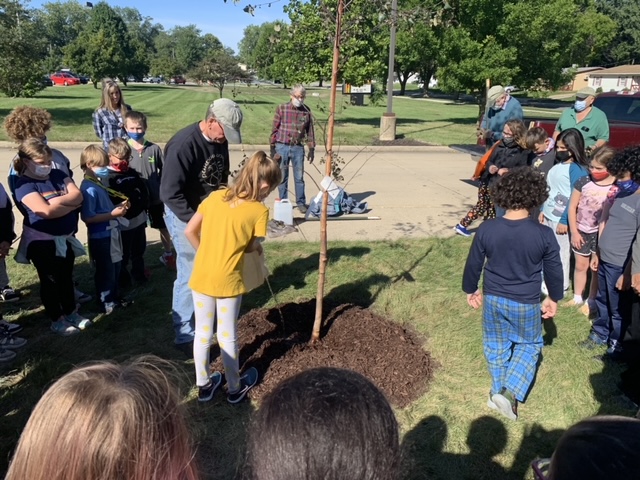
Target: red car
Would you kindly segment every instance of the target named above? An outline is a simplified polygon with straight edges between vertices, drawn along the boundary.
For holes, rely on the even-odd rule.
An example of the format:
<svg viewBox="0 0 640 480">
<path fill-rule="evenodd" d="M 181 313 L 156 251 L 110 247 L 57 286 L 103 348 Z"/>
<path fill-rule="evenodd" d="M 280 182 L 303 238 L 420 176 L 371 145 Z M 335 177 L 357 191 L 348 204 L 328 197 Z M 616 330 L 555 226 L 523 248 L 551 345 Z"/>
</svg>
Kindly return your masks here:
<svg viewBox="0 0 640 480">
<path fill-rule="evenodd" d="M 177 84 L 175 85 L 181 84 L 185 85 L 186 84 L 186 80 L 183 76 L 177 75 L 178 76 L 174 76 L 171 80 L 171 83 Z"/>
<path fill-rule="evenodd" d="M 80 79 L 68 73 L 64 72 L 57 72 L 49 76 L 54 85 L 61 85 L 65 86 L 74 85 L 80 85 L 81 83 Z"/>
</svg>

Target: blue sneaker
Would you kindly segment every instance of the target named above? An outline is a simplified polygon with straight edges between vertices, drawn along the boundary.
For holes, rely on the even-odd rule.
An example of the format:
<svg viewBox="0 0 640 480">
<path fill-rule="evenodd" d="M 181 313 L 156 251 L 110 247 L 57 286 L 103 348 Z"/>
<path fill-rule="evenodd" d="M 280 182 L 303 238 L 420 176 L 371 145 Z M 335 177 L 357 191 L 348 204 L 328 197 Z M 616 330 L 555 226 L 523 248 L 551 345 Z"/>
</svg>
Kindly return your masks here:
<svg viewBox="0 0 640 480">
<path fill-rule="evenodd" d="M 241 376 L 240 381 L 240 387 L 238 391 L 234 392 L 229 392 L 227 398 L 228 402 L 232 404 L 236 404 L 243 400 L 250 389 L 257 384 L 258 379 L 259 375 L 257 369 L 254 367 L 250 367 L 252 368 L 247 369 L 244 375 Z"/>
<path fill-rule="evenodd" d="M 467 237 L 469 237 L 471 236 L 471 232 L 470 232 L 463 226 L 459 224 L 457 224 L 454 228 L 455 232 L 460 235 Z"/>
<path fill-rule="evenodd" d="M 211 374 L 209 381 L 207 385 L 198 387 L 198 402 L 206 402 L 211 400 L 216 390 L 220 385 L 222 381 L 222 374 L 216 371 Z"/>
<path fill-rule="evenodd" d="M 587 338 L 587 339 L 579 343 L 579 346 L 586 349 L 591 350 L 595 349 L 599 347 L 607 345 L 607 340 L 603 339 L 593 332 L 591 332 Z"/>
</svg>

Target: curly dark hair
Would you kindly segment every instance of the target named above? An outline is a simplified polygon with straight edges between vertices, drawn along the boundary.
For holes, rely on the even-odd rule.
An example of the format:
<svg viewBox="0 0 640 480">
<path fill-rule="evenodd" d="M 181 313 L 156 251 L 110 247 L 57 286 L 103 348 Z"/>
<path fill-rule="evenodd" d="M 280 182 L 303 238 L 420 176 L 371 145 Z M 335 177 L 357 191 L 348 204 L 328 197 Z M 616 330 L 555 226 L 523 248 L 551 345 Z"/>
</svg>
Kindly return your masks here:
<svg viewBox="0 0 640 480">
<path fill-rule="evenodd" d="M 547 200 L 549 193 L 549 188 L 544 177 L 529 167 L 517 167 L 510 170 L 504 175 L 494 184 L 490 188 L 490 194 L 495 204 L 509 210 L 518 210 L 522 209 L 531 210 L 538 207 Z"/>
<path fill-rule="evenodd" d="M 640 182 L 640 145 L 637 146 L 629 147 L 617 152 L 613 159 L 606 165 L 607 169 L 612 176 L 619 177 L 628 172 L 631 174 L 631 179 L 637 182 Z"/>
</svg>

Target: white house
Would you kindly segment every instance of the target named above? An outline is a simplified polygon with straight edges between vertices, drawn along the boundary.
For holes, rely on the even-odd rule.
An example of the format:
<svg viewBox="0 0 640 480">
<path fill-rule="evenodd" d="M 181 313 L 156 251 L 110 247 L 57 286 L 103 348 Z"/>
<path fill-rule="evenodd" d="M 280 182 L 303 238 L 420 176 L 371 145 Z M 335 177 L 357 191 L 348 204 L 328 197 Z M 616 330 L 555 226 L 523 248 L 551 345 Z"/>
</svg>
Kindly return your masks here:
<svg viewBox="0 0 640 480">
<path fill-rule="evenodd" d="M 624 65 L 592 72 L 589 73 L 589 85 L 595 89 L 601 88 L 603 92 L 628 90 L 632 92 L 636 92 L 640 91 L 640 65 Z"/>
</svg>

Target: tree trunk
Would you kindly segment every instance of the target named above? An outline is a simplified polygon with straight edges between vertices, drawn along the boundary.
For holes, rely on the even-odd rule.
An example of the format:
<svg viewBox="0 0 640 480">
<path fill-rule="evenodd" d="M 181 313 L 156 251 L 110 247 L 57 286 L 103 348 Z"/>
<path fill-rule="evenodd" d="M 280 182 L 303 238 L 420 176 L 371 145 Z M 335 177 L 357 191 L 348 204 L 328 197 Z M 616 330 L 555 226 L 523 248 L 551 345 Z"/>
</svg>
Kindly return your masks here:
<svg viewBox="0 0 640 480">
<path fill-rule="evenodd" d="M 321 77 L 318 81 L 318 86 L 321 87 L 323 86 L 323 80 Z"/>
<path fill-rule="evenodd" d="M 333 147 L 333 138 L 334 134 L 337 88 L 340 47 L 341 24 L 344 6 L 344 0 L 338 0 L 338 6 L 336 18 L 336 31 L 334 43 L 330 100 L 330 111 L 328 120 L 325 171 L 326 176 L 331 177 L 332 171 Z M 322 197 L 322 204 L 320 230 L 320 247 L 318 284 L 316 296 L 316 308 L 311 341 L 312 344 L 319 341 L 322 323 L 324 291 L 327 259 L 327 220 L 328 192 L 325 190 Z"/>
<path fill-rule="evenodd" d="M 405 95 L 407 81 L 408 83 L 409 74 L 402 74 L 399 72 L 397 72 L 398 77 L 400 85 L 400 95 L 403 96 Z"/>
</svg>

